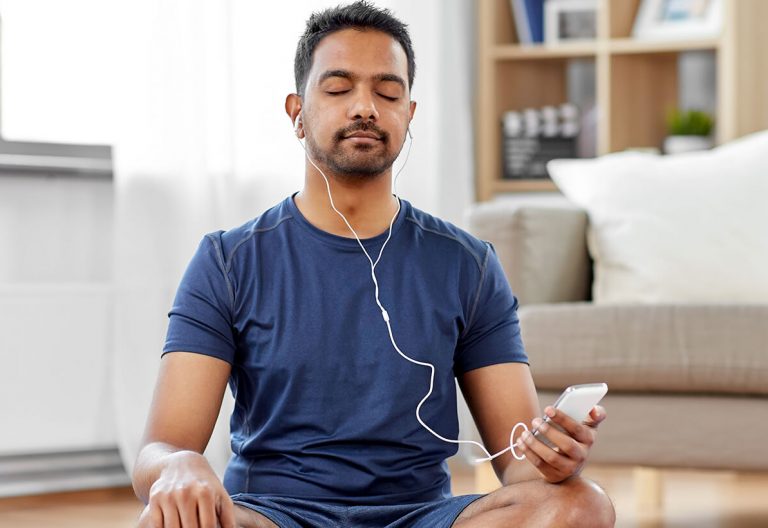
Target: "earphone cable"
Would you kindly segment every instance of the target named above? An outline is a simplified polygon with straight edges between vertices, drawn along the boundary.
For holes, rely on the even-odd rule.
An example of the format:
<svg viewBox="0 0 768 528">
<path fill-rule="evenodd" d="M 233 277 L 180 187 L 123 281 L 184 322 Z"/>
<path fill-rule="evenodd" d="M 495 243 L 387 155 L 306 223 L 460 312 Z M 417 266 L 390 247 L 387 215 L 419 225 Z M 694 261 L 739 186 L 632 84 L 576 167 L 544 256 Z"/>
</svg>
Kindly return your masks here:
<svg viewBox="0 0 768 528">
<path fill-rule="evenodd" d="M 336 207 L 333 200 L 328 178 L 312 159 L 302 141 L 297 137 L 299 143 L 305 152 L 307 159 L 323 177 L 332 209 L 340 216 L 353 235 L 371 265 L 371 275 L 375 288 L 375 301 L 379 308 L 386 325 L 391 343 L 400 356 L 412 363 L 430 368 L 430 381 L 429 390 L 416 407 L 416 419 L 431 434 L 444 442 L 458 444 L 469 444 L 477 446 L 486 454 L 485 458 L 474 459 L 474 463 L 478 464 L 483 462 L 492 460 L 510 450 L 513 457 L 518 460 L 524 460 L 526 456 L 517 454 L 513 441 L 515 433 L 519 428 L 529 431 L 526 423 L 520 422 L 514 426 L 510 435 L 510 446 L 492 455 L 482 444 L 473 440 L 448 439 L 436 432 L 423 421 L 420 414 L 421 407 L 430 397 L 434 389 L 435 369 L 434 365 L 428 362 L 423 362 L 412 358 L 402 352 L 396 343 L 393 334 L 389 314 L 380 302 L 379 295 L 379 286 L 374 267 L 379 263 L 385 247 L 391 238 L 393 225 L 401 209 L 400 199 L 395 192 L 393 193 L 398 202 L 398 208 L 390 222 L 388 235 L 381 248 L 375 263 L 365 248 L 356 232 L 344 216 Z M 403 164 L 396 174 L 394 181 L 395 191 L 396 187 L 397 178 L 407 162 L 413 140 L 411 136 L 405 160 Z"/>
</svg>

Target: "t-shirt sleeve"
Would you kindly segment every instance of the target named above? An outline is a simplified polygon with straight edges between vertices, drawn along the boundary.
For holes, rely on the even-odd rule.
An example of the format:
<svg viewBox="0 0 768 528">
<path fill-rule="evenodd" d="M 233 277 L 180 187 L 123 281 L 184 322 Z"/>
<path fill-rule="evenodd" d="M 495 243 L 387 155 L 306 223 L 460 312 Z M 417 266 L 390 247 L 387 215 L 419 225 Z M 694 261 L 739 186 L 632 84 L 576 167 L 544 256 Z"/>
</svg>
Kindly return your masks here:
<svg viewBox="0 0 768 528">
<path fill-rule="evenodd" d="M 234 335 L 232 310 L 233 302 L 233 290 L 225 269 L 220 239 L 215 233 L 203 239 L 184 273 L 169 314 L 169 324 L 163 354 L 175 351 L 195 352 L 219 358 L 230 363 L 234 362 L 236 348 Z"/>
<path fill-rule="evenodd" d="M 471 304 L 467 326 L 459 338 L 454 359 L 454 369 L 457 374 L 493 364 L 513 362 L 528 363 L 521 336 L 517 311 L 518 302 L 511 289 L 492 244 L 487 243 L 487 248 L 480 276 L 480 283 Z"/>
</svg>

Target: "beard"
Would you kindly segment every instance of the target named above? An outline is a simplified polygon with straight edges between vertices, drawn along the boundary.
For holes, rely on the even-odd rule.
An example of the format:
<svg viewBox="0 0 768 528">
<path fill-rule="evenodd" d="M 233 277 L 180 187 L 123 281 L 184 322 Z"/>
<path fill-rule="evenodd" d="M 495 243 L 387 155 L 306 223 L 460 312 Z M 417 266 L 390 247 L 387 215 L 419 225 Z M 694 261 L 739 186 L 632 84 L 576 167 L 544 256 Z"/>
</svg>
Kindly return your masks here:
<svg viewBox="0 0 768 528">
<path fill-rule="evenodd" d="M 365 181 L 374 179 L 391 168 L 399 153 L 389 151 L 390 135 L 373 124 L 366 122 L 359 122 L 335 132 L 331 148 L 325 152 L 318 146 L 311 135 L 307 134 L 306 139 L 307 146 L 314 160 L 326 166 L 337 175 L 348 181 Z M 345 143 L 346 138 L 351 134 L 358 131 L 370 131 L 375 133 L 382 139 L 374 145 Z"/>
</svg>

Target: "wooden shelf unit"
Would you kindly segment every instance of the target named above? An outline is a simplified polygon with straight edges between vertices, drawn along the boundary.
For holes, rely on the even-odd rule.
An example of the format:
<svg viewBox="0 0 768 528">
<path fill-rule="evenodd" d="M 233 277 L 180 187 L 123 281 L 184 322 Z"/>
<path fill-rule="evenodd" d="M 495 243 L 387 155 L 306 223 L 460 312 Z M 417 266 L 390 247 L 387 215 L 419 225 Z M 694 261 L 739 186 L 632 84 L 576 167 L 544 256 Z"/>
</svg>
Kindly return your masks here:
<svg viewBox="0 0 768 528">
<path fill-rule="evenodd" d="M 598 37 L 593 41 L 555 45 L 520 45 L 516 36 L 514 20 L 509 0 L 476 0 L 477 13 L 476 158 L 476 194 L 479 201 L 491 199 L 496 193 L 556 190 L 550 180 L 504 180 L 501 176 L 501 116 L 506 111 L 560 104 L 567 101 L 567 66 L 572 59 L 585 59 L 595 62 L 595 98 L 598 111 L 597 130 L 597 150 L 599 155 L 631 148 L 660 147 L 665 134 L 665 114 L 678 103 L 678 58 L 680 53 L 695 50 L 710 50 L 716 55 L 717 84 L 716 133 L 715 140 L 719 144 L 768 127 L 768 32 L 763 27 L 768 17 L 768 0 L 723 0 L 723 29 L 720 37 L 707 39 L 656 41 L 634 40 L 631 36 L 635 15 L 642 0 L 598 0 Z"/>
</svg>

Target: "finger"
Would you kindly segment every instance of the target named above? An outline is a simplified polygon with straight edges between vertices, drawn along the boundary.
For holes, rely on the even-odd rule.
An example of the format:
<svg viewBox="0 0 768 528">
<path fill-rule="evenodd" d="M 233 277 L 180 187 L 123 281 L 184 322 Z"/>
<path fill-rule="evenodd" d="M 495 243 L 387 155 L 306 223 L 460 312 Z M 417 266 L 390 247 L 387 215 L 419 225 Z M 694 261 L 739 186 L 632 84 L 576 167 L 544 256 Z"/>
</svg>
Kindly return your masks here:
<svg viewBox="0 0 768 528">
<path fill-rule="evenodd" d="M 182 528 L 200 528 L 200 525 L 197 520 L 197 504 L 192 503 L 190 504 L 184 504 L 179 507 L 179 519 L 181 520 L 181 524 Z"/>
<path fill-rule="evenodd" d="M 229 496 L 225 496 L 221 498 L 218 506 L 219 520 L 221 528 L 236 528 L 235 519 L 235 515 L 234 504 Z"/>
<path fill-rule="evenodd" d="M 519 453 L 524 456 L 525 460 L 532 464 L 537 470 L 541 471 L 541 467 L 544 463 L 542 459 L 526 445 L 523 438 L 521 437 L 517 448 Z"/>
<path fill-rule="evenodd" d="M 524 454 L 525 458 L 542 476 L 547 482 L 557 482 L 561 481 L 568 476 L 559 471 L 551 466 L 545 461 L 521 439 L 520 451 Z"/>
<path fill-rule="evenodd" d="M 181 528 L 180 520 L 178 511 L 175 505 L 169 501 L 164 501 L 159 505 L 162 511 L 163 521 L 162 528 Z"/>
<path fill-rule="evenodd" d="M 197 513 L 200 528 L 217 528 L 217 522 L 214 499 L 213 496 L 208 496 L 199 498 L 197 506 Z M 183 528 L 187 528 L 185 524 Z"/>
<path fill-rule="evenodd" d="M 536 432 L 534 436 L 541 440 L 543 437 L 553 445 L 552 449 L 557 452 L 572 459 L 578 463 L 583 462 L 586 458 L 588 450 L 583 444 L 581 444 L 567 434 L 545 422 L 543 422 L 536 426 Z"/>
<path fill-rule="evenodd" d="M 196 501 L 195 498 L 184 498 L 178 502 L 178 509 L 180 521 L 180 526 L 184 528 L 200 528 L 198 520 L 198 505 L 199 497 Z"/>
<path fill-rule="evenodd" d="M 138 522 L 138 528 L 163 528 L 163 518 L 161 508 L 147 505 L 140 516 Z"/>
<path fill-rule="evenodd" d="M 562 475 L 569 475 L 573 472 L 575 465 L 571 459 L 555 451 L 529 433 L 525 433 L 523 441 L 525 448 L 525 454 L 527 458 L 532 453 L 538 457 L 543 463 L 536 467 L 541 471 L 545 471 L 547 466 Z"/>
<path fill-rule="evenodd" d="M 545 413 L 549 420 L 563 428 L 567 433 L 577 441 L 590 447 L 594 441 L 593 431 L 585 425 L 576 421 L 561 411 L 550 406 L 545 409 Z"/>
<path fill-rule="evenodd" d="M 563 428 L 549 419 L 543 420 L 540 418 L 535 418 L 532 422 L 533 429 L 532 434 L 543 443 L 558 453 L 565 450 L 572 451 L 574 446 L 567 446 L 565 439 L 568 438 L 574 443 L 578 444 Z M 554 437 L 559 439 L 559 445 L 553 442 Z"/>
</svg>

